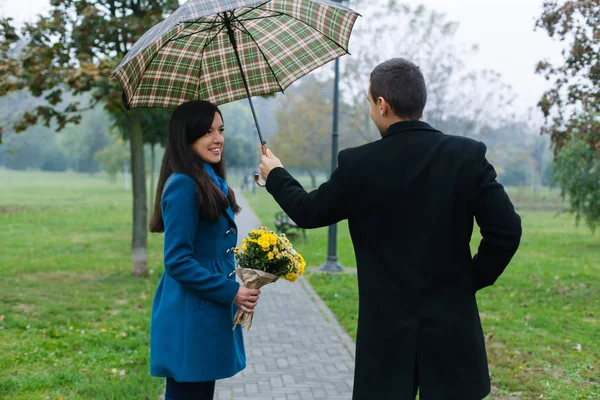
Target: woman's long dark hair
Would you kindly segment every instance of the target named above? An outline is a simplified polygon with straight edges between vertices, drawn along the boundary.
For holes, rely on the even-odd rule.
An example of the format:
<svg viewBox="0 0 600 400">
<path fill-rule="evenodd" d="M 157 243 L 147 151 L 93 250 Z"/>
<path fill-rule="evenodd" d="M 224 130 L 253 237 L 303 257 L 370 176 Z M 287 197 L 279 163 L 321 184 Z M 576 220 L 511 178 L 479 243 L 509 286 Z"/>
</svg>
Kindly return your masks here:
<svg viewBox="0 0 600 400">
<path fill-rule="evenodd" d="M 238 214 L 240 208 L 236 201 L 234 191 L 229 187 L 227 198 L 223 193 L 214 183 L 204 169 L 204 161 L 192 151 L 192 144 L 209 131 L 216 113 L 222 115 L 217 106 L 207 101 L 196 100 L 183 103 L 174 110 L 170 120 L 167 144 L 165 149 L 158 181 L 154 209 L 150 225 L 150 232 L 164 232 L 164 225 L 161 207 L 162 195 L 166 181 L 174 173 L 184 174 L 193 179 L 196 185 L 196 192 L 201 219 L 214 220 L 220 217 L 231 204 L 233 211 Z M 224 179 L 226 178 L 225 166 L 223 156 L 218 164 L 211 164 L 216 174 Z"/>
</svg>

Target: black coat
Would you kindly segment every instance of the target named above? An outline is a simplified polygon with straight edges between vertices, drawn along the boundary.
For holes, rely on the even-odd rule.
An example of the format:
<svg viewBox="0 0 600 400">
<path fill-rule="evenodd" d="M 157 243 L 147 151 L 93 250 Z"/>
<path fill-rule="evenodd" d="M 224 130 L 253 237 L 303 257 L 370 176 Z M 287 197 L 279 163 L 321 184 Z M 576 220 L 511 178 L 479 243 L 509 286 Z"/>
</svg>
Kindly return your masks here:
<svg viewBox="0 0 600 400">
<path fill-rule="evenodd" d="M 348 219 L 357 261 L 359 292 L 359 316 L 356 349 L 356 363 L 353 400 L 401 400 L 414 398 L 415 382 L 419 387 L 422 400 L 467 400 L 484 398 L 491 390 L 484 339 L 475 296 L 477 290 L 493 284 L 509 263 L 519 244 L 521 233 L 521 221 L 503 188 L 496 180 L 496 173 L 485 157 L 485 144 L 467 138 L 445 135 L 424 122 L 409 121 L 393 124 L 383 139 L 362 146 L 341 151 L 338 158 L 339 165 L 329 181 L 308 194 L 284 168 L 275 168 L 268 177 L 267 189 L 288 215 L 302 228 L 317 228 Z M 469 245 L 475 217 L 483 237 L 476 256 L 472 257 Z"/>
</svg>

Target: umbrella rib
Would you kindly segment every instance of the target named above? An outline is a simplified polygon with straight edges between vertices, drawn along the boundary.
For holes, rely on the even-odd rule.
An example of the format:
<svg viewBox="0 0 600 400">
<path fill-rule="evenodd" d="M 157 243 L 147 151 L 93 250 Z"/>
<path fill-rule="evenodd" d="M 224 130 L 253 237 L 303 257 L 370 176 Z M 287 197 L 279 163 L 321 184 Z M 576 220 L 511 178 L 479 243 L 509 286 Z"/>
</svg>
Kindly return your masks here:
<svg viewBox="0 0 600 400">
<path fill-rule="evenodd" d="M 197 31 L 188 35 L 183 36 L 168 40 L 171 41 L 180 40 L 198 33 L 203 32 L 209 32 L 213 30 L 213 29 L 219 25 L 217 23 L 218 17 L 217 15 L 210 23 L 209 21 L 203 22 L 189 22 L 184 24 L 196 24 L 200 23 L 207 24 L 212 23 L 210 28 Z M 202 66 L 204 55 L 204 51 L 208 45 L 214 41 L 218 35 L 223 31 L 224 27 L 225 26 L 221 26 L 214 36 L 212 36 L 209 40 L 209 36 L 206 36 L 205 43 L 202 47 L 202 57 L 199 64 L 199 69 L 201 73 L 202 70 Z M 200 90 L 197 90 L 198 95 Z"/>
<path fill-rule="evenodd" d="M 233 12 L 233 16 L 236 18 L 241 17 L 249 13 L 258 9 L 271 1 L 272 0 L 269 0 L 257 5 L 252 7 L 248 7 L 248 10 L 244 12 L 238 16 L 235 16 L 235 9 Z M 266 11 L 271 11 L 269 10 L 263 10 Z"/>
<path fill-rule="evenodd" d="M 285 14 L 281 14 L 277 15 L 273 15 L 256 17 L 243 19 L 237 19 L 237 21 L 241 23 L 242 22 L 257 20 L 267 19 L 274 18 L 280 16 L 285 16 Z"/>
<path fill-rule="evenodd" d="M 244 29 L 240 29 L 248 35 L 256 46 L 258 50 L 267 64 L 270 70 L 272 75 L 275 79 L 276 82 L 279 87 L 281 92 L 283 93 L 284 89 L 281 84 L 275 72 L 266 56 L 259 45 L 255 39 L 245 26 L 244 26 L 242 22 L 240 21 L 234 16 L 234 19 L 238 22 L 240 27 Z"/>
<path fill-rule="evenodd" d="M 211 22 L 207 21 L 203 21 L 197 20 L 195 21 L 184 21 L 180 23 L 183 24 L 211 24 L 211 26 L 214 26 L 214 21 Z"/>
<path fill-rule="evenodd" d="M 220 28 L 213 37 L 209 40 L 208 39 L 202 49 L 202 52 L 205 52 L 204 51 L 210 43 L 212 43 L 213 39 L 214 41 L 218 35 L 225 29 L 225 25 L 221 25 Z M 218 26 L 217 21 L 218 20 L 220 16 L 218 15 L 216 15 L 213 21 L 213 25 L 211 29 L 216 28 L 214 27 Z"/>
<path fill-rule="evenodd" d="M 202 55 L 199 65 L 199 76 L 201 76 L 202 72 L 202 68 L 204 57 L 204 52 L 205 50 L 217 37 L 225 28 L 225 27 L 226 26 L 222 25 L 215 35 L 211 38 L 209 39 L 207 36 L 205 44 L 203 46 L 201 51 Z M 217 27 L 216 20 L 219 18 L 215 18 L 215 20 L 213 23 L 213 29 L 216 25 Z M 197 94 L 198 92 L 198 97 L 200 97 L 200 91 L 198 87 Z M 200 80 L 199 78 L 198 83 L 200 86 Z"/>
<path fill-rule="evenodd" d="M 210 28 L 203 29 L 195 32 L 193 32 L 184 36 L 178 36 L 180 37 L 170 39 L 169 41 L 173 41 L 183 39 L 196 34 L 213 30 L 215 28 L 216 24 L 217 17 L 215 16 L 212 21 L 201 21 L 187 22 L 183 22 L 184 25 L 205 24 L 211 24 Z"/>
<path fill-rule="evenodd" d="M 270 18 L 278 16 L 285 16 L 290 15 L 280 11 L 264 9 L 260 10 L 266 13 L 267 12 L 272 13 L 271 15 L 263 16 L 265 17 L 248 18 L 242 19 L 242 17 L 253 11 L 266 4 L 267 3 L 264 3 L 247 11 L 239 15 L 234 14 L 234 18 L 238 21 L 246 21 L 255 19 Z"/>
<path fill-rule="evenodd" d="M 201 33 L 205 32 L 209 32 L 214 29 L 214 25 L 209 28 L 196 31 L 185 35 L 172 38 L 167 41 L 167 43 L 170 42 L 176 41 Z"/>
<path fill-rule="evenodd" d="M 203 47 L 202 51 L 204 51 L 209 44 L 212 43 L 212 41 L 216 39 L 216 38 L 225 28 L 226 27 L 222 26 L 215 35 L 211 38 L 207 42 Z"/>
</svg>

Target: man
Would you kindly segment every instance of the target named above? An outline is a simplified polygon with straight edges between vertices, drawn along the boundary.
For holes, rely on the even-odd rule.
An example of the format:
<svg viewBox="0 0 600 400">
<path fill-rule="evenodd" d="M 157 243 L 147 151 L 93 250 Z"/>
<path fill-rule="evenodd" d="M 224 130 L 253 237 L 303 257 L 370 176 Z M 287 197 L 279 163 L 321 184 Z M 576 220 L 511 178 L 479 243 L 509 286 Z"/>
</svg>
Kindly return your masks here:
<svg viewBox="0 0 600 400">
<path fill-rule="evenodd" d="M 286 213 L 302 228 L 322 227 L 348 219 L 357 261 L 360 301 L 353 400 L 395 400 L 414 399 L 418 389 L 422 400 L 480 400 L 490 392 L 490 384 L 484 339 L 475 296 L 476 291 L 494 284 L 517 250 L 521 234 L 521 221 L 503 188 L 496 180 L 496 173 L 485 157 L 485 144 L 467 138 L 445 135 L 421 120 L 427 96 L 424 78 L 418 67 L 409 61 L 398 58 L 381 63 L 371 73 L 369 90 L 370 114 L 383 139 L 362 146 L 341 151 L 338 157 L 338 167 L 327 182 L 308 194 L 269 150 L 261 159 L 261 174 L 268 190 Z M 483 237 L 476 255 L 472 258 L 469 245 L 475 217 Z"/>
</svg>

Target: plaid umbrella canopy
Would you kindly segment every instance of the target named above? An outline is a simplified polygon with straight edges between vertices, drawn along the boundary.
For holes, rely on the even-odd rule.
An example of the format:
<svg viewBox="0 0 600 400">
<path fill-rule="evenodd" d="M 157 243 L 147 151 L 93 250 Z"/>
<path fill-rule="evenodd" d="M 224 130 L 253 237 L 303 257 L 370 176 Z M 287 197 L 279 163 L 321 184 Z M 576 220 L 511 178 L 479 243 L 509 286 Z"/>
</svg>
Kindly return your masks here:
<svg viewBox="0 0 600 400">
<path fill-rule="evenodd" d="M 283 90 L 296 80 L 328 62 L 347 53 L 348 44 L 353 26 L 359 13 L 329 0 L 190 0 L 180 7 L 167 18 L 146 32 L 132 47 L 113 74 L 123 87 L 125 107 L 175 107 L 188 100 L 203 99 L 221 104 L 247 97 L 250 102 L 260 141 L 264 143 L 250 96 L 267 94 Z"/>
</svg>

